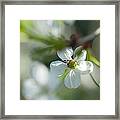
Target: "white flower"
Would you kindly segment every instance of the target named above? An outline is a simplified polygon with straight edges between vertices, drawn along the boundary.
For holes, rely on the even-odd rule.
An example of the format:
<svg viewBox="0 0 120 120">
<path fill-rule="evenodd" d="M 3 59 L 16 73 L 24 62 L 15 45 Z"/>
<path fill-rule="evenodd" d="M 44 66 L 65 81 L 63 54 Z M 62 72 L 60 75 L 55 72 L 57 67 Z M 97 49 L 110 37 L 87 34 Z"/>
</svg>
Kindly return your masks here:
<svg viewBox="0 0 120 120">
<path fill-rule="evenodd" d="M 81 54 L 78 56 L 74 56 L 76 57 L 72 58 L 73 54 L 74 54 L 72 48 L 66 48 L 62 50 L 57 52 L 57 54 L 61 59 L 63 61 L 54 61 L 50 64 L 50 68 L 53 73 L 54 70 L 54 72 L 59 78 L 64 80 L 64 85 L 68 88 L 76 88 L 80 86 L 80 78 L 81 80 L 80 74 L 87 74 L 92 72 L 93 70 L 93 63 L 89 61 L 85 61 L 86 59 L 87 51 L 85 50 L 81 50 Z"/>
</svg>

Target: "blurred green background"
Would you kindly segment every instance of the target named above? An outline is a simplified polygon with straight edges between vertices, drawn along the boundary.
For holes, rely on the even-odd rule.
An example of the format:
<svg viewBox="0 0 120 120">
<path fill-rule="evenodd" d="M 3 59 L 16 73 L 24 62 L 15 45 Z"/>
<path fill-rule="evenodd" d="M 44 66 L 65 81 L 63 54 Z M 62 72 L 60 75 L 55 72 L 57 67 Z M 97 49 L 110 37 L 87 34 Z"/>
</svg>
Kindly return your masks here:
<svg viewBox="0 0 120 120">
<path fill-rule="evenodd" d="M 97 29 L 100 27 L 100 21 L 98 20 L 21 20 L 20 23 L 20 99 L 23 100 L 42 100 L 40 99 L 47 100 L 99 100 L 100 98 L 100 87 L 96 86 L 96 85 L 93 81 L 90 75 L 81 75 L 81 84 L 79 88 L 73 89 L 69 89 L 64 86 L 63 81 L 58 80 L 51 77 L 50 68 L 50 64 L 51 62 L 56 60 L 60 60 L 56 54 L 56 51 L 71 45 L 70 42 L 70 36 L 73 34 L 77 34 L 81 38 L 86 36 L 92 33 Z M 100 60 L 100 34 L 93 39 L 92 46 L 92 51 L 95 57 L 99 60 Z M 98 83 L 100 83 L 100 69 L 98 66 L 94 65 L 94 70 L 92 73 L 93 76 Z M 83 42 L 85 41 L 80 41 Z"/>
</svg>

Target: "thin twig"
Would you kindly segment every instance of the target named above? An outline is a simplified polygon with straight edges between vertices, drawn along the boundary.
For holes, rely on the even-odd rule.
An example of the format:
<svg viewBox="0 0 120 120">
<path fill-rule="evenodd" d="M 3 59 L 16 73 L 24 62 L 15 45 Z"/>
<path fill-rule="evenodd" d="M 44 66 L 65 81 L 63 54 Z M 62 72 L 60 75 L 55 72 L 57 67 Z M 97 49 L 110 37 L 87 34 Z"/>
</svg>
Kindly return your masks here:
<svg viewBox="0 0 120 120">
<path fill-rule="evenodd" d="M 90 75 L 94 83 L 99 87 L 101 87 L 99 85 L 93 77 L 91 73 L 90 74 Z"/>
</svg>

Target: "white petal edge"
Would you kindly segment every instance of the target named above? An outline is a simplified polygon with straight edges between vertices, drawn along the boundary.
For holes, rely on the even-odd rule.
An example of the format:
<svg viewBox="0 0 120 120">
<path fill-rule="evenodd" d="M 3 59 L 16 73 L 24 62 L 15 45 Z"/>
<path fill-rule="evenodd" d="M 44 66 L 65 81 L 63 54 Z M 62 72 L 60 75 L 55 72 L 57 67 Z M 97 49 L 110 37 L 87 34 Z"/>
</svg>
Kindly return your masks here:
<svg viewBox="0 0 120 120">
<path fill-rule="evenodd" d="M 80 61 L 79 64 L 79 66 L 77 67 L 80 71 L 81 74 L 87 74 L 93 72 L 93 67 L 94 69 L 93 63 L 89 61 Z"/>
<path fill-rule="evenodd" d="M 50 68 L 51 72 L 55 72 L 53 73 L 59 75 L 65 71 L 63 70 L 67 68 L 67 66 L 64 62 L 58 61 L 54 61 L 50 64 Z"/>
<path fill-rule="evenodd" d="M 74 88 L 78 88 L 80 85 L 80 79 L 81 79 L 80 75 L 80 71 L 75 69 L 73 70 L 71 70 L 66 77 L 64 81 L 65 88 L 66 87 L 71 89 Z"/>
<path fill-rule="evenodd" d="M 49 89 L 50 91 L 49 92 L 55 91 L 58 87 L 61 82 L 61 80 L 59 78 L 60 75 L 63 74 L 65 68 L 66 70 L 67 66 L 65 63 L 64 63 L 60 61 L 53 61 L 52 63 L 51 61 L 50 68 L 50 78 L 48 82 Z"/>
<path fill-rule="evenodd" d="M 60 51 L 57 51 L 57 53 L 58 57 L 62 59 L 63 60 L 71 60 L 72 58 L 73 52 L 72 48 L 65 48 Z"/>
</svg>

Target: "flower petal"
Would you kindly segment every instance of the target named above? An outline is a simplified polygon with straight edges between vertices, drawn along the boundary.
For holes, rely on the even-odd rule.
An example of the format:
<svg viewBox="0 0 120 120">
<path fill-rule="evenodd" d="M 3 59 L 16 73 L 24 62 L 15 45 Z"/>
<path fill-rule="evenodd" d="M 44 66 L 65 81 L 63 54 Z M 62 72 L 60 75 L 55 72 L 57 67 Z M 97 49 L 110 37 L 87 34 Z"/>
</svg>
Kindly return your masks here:
<svg viewBox="0 0 120 120">
<path fill-rule="evenodd" d="M 80 57 L 79 56 L 81 53 L 83 49 L 83 46 L 80 46 L 75 49 L 73 54 L 74 58 L 76 57 Z"/>
<path fill-rule="evenodd" d="M 65 69 L 67 68 L 67 65 L 64 63 L 60 61 L 54 61 L 50 64 L 50 68 L 51 72 L 57 73 L 57 75 L 62 73 L 64 70 Z"/>
<path fill-rule="evenodd" d="M 50 91 L 49 92 L 55 91 L 58 87 L 61 82 L 63 81 L 59 79 L 59 76 L 63 74 L 65 69 L 67 68 L 67 65 L 64 63 L 60 61 L 53 61 L 50 65 L 50 78 L 48 83 L 49 85 L 49 89 Z"/>
<path fill-rule="evenodd" d="M 64 48 L 66 49 L 62 49 L 62 50 L 57 52 L 57 55 L 63 60 L 71 60 L 72 59 L 71 56 L 73 55 L 73 51 L 72 48 Z"/>
<path fill-rule="evenodd" d="M 86 50 L 82 50 L 80 55 L 75 58 L 77 61 L 78 62 L 86 60 L 87 51 Z"/>
<path fill-rule="evenodd" d="M 64 81 L 64 85 L 68 88 L 76 88 L 80 86 L 80 78 L 81 80 L 80 75 L 80 71 L 76 69 L 75 70 L 71 70 L 67 76 L 66 77 Z"/>
<path fill-rule="evenodd" d="M 80 61 L 79 64 L 78 69 L 79 69 L 81 74 L 87 74 L 92 72 L 94 67 L 92 62 L 88 61 Z"/>
</svg>

